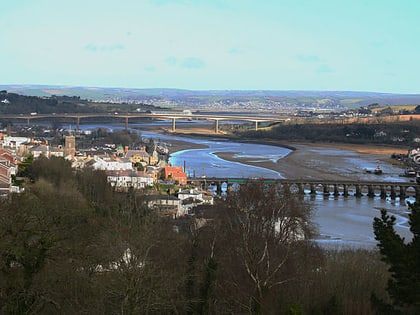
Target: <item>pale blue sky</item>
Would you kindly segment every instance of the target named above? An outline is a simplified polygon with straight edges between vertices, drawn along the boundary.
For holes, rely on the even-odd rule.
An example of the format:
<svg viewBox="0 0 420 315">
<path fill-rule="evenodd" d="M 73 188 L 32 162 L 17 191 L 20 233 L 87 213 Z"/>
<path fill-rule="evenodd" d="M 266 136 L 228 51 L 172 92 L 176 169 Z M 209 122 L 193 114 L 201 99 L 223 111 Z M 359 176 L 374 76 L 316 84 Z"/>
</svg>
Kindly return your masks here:
<svg viewBox="0 0 420 315">
<path fill-rule="evenodd" d="M 420 93 L 420 1 L 414 0 L 159 0 L 0 0 L 0 84 L 37 84 L 106 87 L 209 89 L 328 90 L 367 91 L 405 93 Z"/>
</svg>

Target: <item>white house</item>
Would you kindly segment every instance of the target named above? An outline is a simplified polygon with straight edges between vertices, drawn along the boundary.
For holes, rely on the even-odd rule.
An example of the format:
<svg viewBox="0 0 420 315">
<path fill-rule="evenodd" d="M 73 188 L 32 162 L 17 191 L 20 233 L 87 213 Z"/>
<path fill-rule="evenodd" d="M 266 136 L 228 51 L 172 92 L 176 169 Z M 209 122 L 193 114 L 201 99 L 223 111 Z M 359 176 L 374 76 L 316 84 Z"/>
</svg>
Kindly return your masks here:
<svg viewBox="0 0 420 315">
<path fill-rule="evenodd" d="M 209 194 L 205 192 L 201 191 L 197 189 L 188 189 L 184 190 L 180 190 L 178 193 L 178 199 L 180 199 L 181 203 L 180 208 L 181 206 L 181 211 L 180 215 L 184 215 L 189 213 L 193 207 L 195 207 L 200 204 L 213 205 L 214 201 L 214 197 Z"/>
<path fill-rule="evenodd" d="M 156 210 L 159 214 L 170 217 L 175 218 L 179 216 L 184 214 L 181 208 L 181 204 L 179 199 L 175 196 L 169 195 L 146 195 L 145 198 L 147 206 L 152 209 Z"/>
<path fill-rule="evenodd" d="M 114 157 L 104 157 L 94 156 L 93 158 L 94 160 L 92 164 L 93 169 L 102 170 L 116 171 L 119 170 L 131 170 L 133 169 L 131 160 L 125 159 L 118 159 Z"/>
<path fill-rule="evenodd" d="M 139 189 L 145 188 L 145 187 L 154 185 L 154 179 L 150 176 L 144 172 L 131 170 L 123 170 L 119 171 L 111 170 L 106 171 L 107 176 L 107 180 L 111 185 L 113 187 L 120 190 L 126 190 L 130 188 Z"/>
<path fill-rule="evenodd" d="M 3 139 L 3 147 L 17 148 L 22 144 L 31 142 L 31 138 L 25 137 L 17 137 L 5 136 Z"/>
<path fill-rule="evenodd" d="M 192 200 L 196 200 L 202 203 L 213 205 L 214 197 L 209 194 L 206 192 L 201 191 L 197 189 L 188 189 L 184 190 L 180 190 L 178 193 L 178 198 L 182 201 L 188 200 L 188 199 Z"/>
</svg>

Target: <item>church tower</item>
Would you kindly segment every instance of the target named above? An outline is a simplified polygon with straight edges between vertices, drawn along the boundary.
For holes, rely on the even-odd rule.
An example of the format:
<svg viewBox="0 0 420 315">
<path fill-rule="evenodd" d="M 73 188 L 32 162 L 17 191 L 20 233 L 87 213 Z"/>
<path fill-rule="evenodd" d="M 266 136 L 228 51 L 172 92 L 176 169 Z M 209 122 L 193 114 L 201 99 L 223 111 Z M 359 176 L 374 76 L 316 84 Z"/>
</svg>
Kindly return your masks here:
<svg viewBox="0 0 420 315">
<path fill-rule="evenodd" d="M 74 157 L 76 148 L 75 137 L 73 136 L 66 136 L 65 138 L 65 142 L 64 155 L 66 156 L 70 155 L 73 157 Z"/>
</svg>

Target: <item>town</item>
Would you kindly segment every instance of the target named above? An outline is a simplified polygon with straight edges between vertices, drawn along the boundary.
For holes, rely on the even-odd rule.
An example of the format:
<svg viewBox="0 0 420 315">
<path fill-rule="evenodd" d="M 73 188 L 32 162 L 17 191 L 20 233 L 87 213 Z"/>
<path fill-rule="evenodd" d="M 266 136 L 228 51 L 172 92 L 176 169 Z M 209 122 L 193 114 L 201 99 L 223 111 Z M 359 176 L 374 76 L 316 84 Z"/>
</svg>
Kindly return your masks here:
<svg viewBox="0 0 420 315">
<path fill-rule="evenodd" d="M 169 151 L 165 143 L 139 137 L 133 133 L 129 134 L 135 142 L 130 145 L 124 145 L 120 143 L 107 143 L 105 139 L 113 134 L 107 130 L 87 130 L 79 132 L 61 129 L 57 142 L 57 137 L 27 136 L 8 135 L 6 130 L 0 134 L 0 192 L 2 196 L 7 196 L 11 193 L 24 192 L 25 182 L 29 180 L 25 176 L 25 169 L 33 160 L 43 158 L 61 158 L 70 162 L 74 171 L 89 168 L 105 172 L 108 184 L 117 192 L 126 192 L 130 190 L 141 190 L 145 192 L 147 205 L 162 215 L 176 218 L 190 214 L 193 208 L 198 205 L 213 205 L 214 195 L 200 188 L 187 185 L 187 175 L 182 166 L 173 166 L 168 163 Z M 34 127 L 41 135 L 50 132 L 50 130 L 38 127 Z M 102 131 L 101 141 L 96 138 Z M 120 135 L 128 136 L 123 131 Z M 114 136 L 120 132 L 116 131 Z"/>
</svg>

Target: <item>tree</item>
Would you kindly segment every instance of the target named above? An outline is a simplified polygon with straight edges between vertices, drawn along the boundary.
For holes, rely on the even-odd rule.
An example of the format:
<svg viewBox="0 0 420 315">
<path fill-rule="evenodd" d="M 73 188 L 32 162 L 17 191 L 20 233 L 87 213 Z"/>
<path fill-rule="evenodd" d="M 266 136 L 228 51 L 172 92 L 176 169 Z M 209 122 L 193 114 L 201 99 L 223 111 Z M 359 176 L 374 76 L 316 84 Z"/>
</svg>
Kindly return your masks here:
<svg viewBox="0 0 420 315">
<path fill-rule="evenodd" d="M 99 226 L 92 219 L 93 212 L 89 210 L 87 203 L 81 195 L 70 182 L 62 183 L 60 187 L 42 179 L 28 187 L 24 194 L 11 195 L 10 200 L 4 201 L 0 204 L 0 213 L 2 218 L 0 225 L 0 313 L 15 314 L 58 313 L 71 299 L 71 288 L 66 285 L 68 279 L 80 278 L 82 274 L 74 272 L 84 266 L 89 258 L 89 245 L 96 241 L 95 233 L 99 230 Z"/>
<path fill-rule="evenodd" d="M 389 265 L 389 270 L 391 276 L 388 282 L 387 290 L 393 302 L 393 306 L 395 310 L 400 310 L 406 314 L 419 314 L 420 310 L 420 202 L 418 201 L 410 205 L 411 212 L 409 216 L 410 231 L 414 235 L 410 242 L 406 242 L 405 239 L 396 233 L 394 227 L 396 218 L 387 214 L 386 210 L 381 210 L 381 218 L 375 218 L 373 224 L 375 239 L 379 242 L 378 246 L 382 255 L 382 260 Z"/>
<path fill-rule="evenodd" d="M 31 164 L 33 163 L 34 159 L 33 155 L 32 154 L 28 154 L 30 155 L 26 156 L 23 162 L 19 164 L 18 171 L 18 176 L 24 177 L 29 176 L 29 175 L 31 171 Z"/>
<path fill-rule="evenodd" d="M 388 106 L 388 107 L 382 109 L 377 112 L 377 116 L 389 116 L 394 114 L 394 112 L 392 108 L 393 107 Z"/>
<path fill-rule="evenodd" d="M 58 186 L 60 183 L 68 181 L 73 179 L 73 172 L 71 166 L 71 162 L 61 157 L 57 157 L 53 156 L 49 158 L 42 155 L 40 157 L 33 161 L 30 166 L 29 171 L 27 175 L 34 181 L 38 181 L 41 177 L 51 183 L 53 183 Z"/>
<path fill-rule="evenodd" d="M 304 239 L 311 236 L 312 230 L 310 220 L 311 208 L 298 197 L 291 193 L 289 187 L 253 182 L 241 186 L 239 191 L 230 193 L 220 211 L 218 235 L 220 247 L 223 252 L 216 254 L 220 262 L 220 268 L 219 289 L 223 292 L 222 296 L 228 296 L 226 307 L 237 306 L 232 312 L 248 312 L 253 314 L 270 313 L 276 311 L 278 296 L 278 288 L 298 280 L 300 276 L 302 260 L 299 258 L 308 247 Z"/>
</svg>

